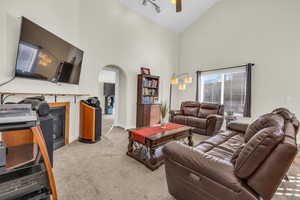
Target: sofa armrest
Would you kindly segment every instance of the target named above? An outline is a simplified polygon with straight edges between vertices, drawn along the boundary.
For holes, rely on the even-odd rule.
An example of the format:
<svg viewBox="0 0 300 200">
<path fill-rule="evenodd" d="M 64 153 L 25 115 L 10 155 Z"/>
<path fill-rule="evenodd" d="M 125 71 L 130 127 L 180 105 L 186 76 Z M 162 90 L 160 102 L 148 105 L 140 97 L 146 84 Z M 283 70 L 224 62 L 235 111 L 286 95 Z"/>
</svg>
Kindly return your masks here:
<svg viewBox="0 0 300 200">
<path fill-rule="evenodd" d="M 224 116 L 213 114 L 212 115 L 208 115 L 207 120 L 207 126 L 206 124 L 207 133 L 208 135 L 213 136 L 217 134 L 221 129 L 224 121 Z"/>
<path fill-rule="evenodd" d="M 182 110 L 171 110 L 170 113 L 171 116 L 182 115 L 183 114 Z"/>
<path fill-rule="evenodd" d="M 174 122 L 174 117 L 177 115 L 182 115 L 183 113 L 183 111 L 179 110 L 172 110 L 170 111 L 169 120 L 170 122 Z"/>
<path fill-rule="evenodd" d="M 239 191 L 241 187 L 241 182 L 234 174 L 234 168 L 233 164 L 229 161 L 224 160 L 197 150 L 193 148 L 178 142 L 168 143 L 163 149 L 163 151 L 165 158 L 166 162 L 175 162 L 191 171 L 191 174 L 201 177 L 206 177 L 222 185 L 235 191 Z"/>
<path fill-rule="evenodd" d="M 239 132 L 245 133 L 249 125 L 248 123 L 238 122 L 230 122 L 227 126 L 228 129 Z"/>
</svg>

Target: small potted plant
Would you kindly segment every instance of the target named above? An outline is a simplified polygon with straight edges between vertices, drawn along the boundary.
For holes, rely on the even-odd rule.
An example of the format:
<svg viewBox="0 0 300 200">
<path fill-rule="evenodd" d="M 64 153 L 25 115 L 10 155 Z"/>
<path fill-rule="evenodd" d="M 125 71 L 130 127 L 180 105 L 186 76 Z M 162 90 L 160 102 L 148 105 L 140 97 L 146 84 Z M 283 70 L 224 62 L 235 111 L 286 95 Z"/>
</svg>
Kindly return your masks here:
<svg viewBox="0 0 300 200">
<path fill-rule="evenodd" d="M 168 107 L 166 103 L 163 103 L 160 110 L 161 114 L 161 126 L 162 128 L 166 128 L 167 122 L 167 117 L 166 119 L 168 111 Z"/>
</svg>

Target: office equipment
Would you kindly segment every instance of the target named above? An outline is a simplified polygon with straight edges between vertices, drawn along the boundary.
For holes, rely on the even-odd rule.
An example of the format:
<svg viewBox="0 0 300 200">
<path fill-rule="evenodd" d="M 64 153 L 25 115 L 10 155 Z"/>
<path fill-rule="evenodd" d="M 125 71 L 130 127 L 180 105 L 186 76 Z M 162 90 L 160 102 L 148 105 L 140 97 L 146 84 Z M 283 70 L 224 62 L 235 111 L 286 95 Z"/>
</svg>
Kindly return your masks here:
<svg viewBox="0 0 300 200">
<path fill-rule="evenodd" d="M 19 169 L 1 175 L 0 188 L 0 199 L 3 200 L 17 200 L 15 199 L 29 200 L 33 199 L 38 200 L 45 200 L 50 197 L 50 186 L 48 181 L 47 172 L 42 164 L 35 165 Z"/>
<path fill-rule="evenodd" d="M 51 195 L 53 200 L 57 200 L 56 186 L 51 164 L 47 150 L 46 144 L 43 137 L 42 129 L 38 126 L 39 122 L 37 120 L 33 121 L 33 119 L 21 121 L 20 116 L 25 115 L 32 112 L 31 105 L 5 105 L 0 108 L 1 118 L 0 128 L 2 141 L 6 144 L 6 165 L 0 168 L 0 200 L 49 200 Z M 5 119 L 9 121 L 6 123 Z"/>
<path fill-rule="evenodd" d="M 4 142 L 3 143 L 1 136 L 1 132 L 0 134 L 0 168 L 3 167 L 7 166 L 6 165 L 6 146 Z"/>
<path fill-rule="evenodd" d="M 30 97 L 26 98 L 19 102 L 17 103 L 22 104 L 27 104 L 31 107 L 33 111 L 35 111 L 39 119 L 39 123 L 42 130 L 44 139 L 46 143 L 47 148 L 49 157 L 52 165 L 53 167 L 53 157 L 54 145 L 54 141 L 53 134 L 54 136 L 53 125 L 53 119 L 51 115 L 50 114 L 50 109 L 48 104 L 46 101 L 44 96 L 37 96 L 33 97 Z"/>
<path fill-rule="evenodd" d="M 37 117 L 35 112 L 31 110 L 31 105 L 19 104 L 3 104 L 5 105 L 0 105 L 0 125 L 3 124 L 22 123 L 33 122 L 37 121 Z"/>
</svg>

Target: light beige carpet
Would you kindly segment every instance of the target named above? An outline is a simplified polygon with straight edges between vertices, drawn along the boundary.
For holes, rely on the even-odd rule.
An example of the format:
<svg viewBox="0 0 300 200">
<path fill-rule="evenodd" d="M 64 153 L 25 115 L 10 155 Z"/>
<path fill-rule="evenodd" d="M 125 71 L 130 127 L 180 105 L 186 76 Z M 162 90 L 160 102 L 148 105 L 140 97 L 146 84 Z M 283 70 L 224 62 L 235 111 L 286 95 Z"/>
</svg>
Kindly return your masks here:
<svg viewBox="0 0 300 200">
<path fill-rule="evenodd" d="M 75 142 L 56 151 L 54 155 L 55 162 L 54 167 L 54 171 L 56 179 L 59 197 L 60 200 L 174 200 L 168 193 L 165 179 L 164 166 L 153 172 L 140 163 L 126 155 L 128 140 L 128 135 L 124 130 L 117 128 L 112 129 L 108 134 L 107 132 L 110 128 L 109 121 L 104 121 L 104 131 L 105 135 L 100 143 L 94 144 L 87 144 Z M 295 170 L 294 171 L 296 182 L 286 183 L 281 187 L 281 191 L 274 199 L 278 200 L 289 199 L 293 200 L 299 199 L 297 189 L 299 186 L 300 179 Z M 195 140 L 199 141 L 206 138 L 196 136 Z"/>
</svg>

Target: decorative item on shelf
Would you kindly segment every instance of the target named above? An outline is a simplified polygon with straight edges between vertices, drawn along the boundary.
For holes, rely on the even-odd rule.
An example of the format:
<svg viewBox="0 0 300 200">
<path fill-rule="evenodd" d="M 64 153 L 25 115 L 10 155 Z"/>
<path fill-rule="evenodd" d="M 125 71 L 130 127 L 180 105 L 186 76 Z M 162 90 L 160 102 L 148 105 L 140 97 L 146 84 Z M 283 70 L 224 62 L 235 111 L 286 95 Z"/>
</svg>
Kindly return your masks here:
<svg viewBox="0 0 300 200">
<path fill-rule="evenodd" d="M 169 106 L 169 110 L 171 110 L 171 105 L 172 93 L 173 85 L 178 85 L 178 89 L 181 90 L 186 90 L 188 84 L 191 84 L 193 80 L 192 76 L 189 75 L 189 73 L 184 73 L 177 75 L 174 73 L 170 81 L 170 89 Z"/>
<path fill-rule="evenodd" d="M 167 119 L 166 117 L 168 112 L 168 108 L 166 103 L 163 103 L 160 110 L 161 114 L 161 126 L 162 128 L 166 128 L 167 123 Z"/>
<path fill-rule="evenodd" d="M 142 67 L 141 70 L 141 74 L 151 75 L 150 74 L 150 69 L 148 68 Z"/>
</svg>

